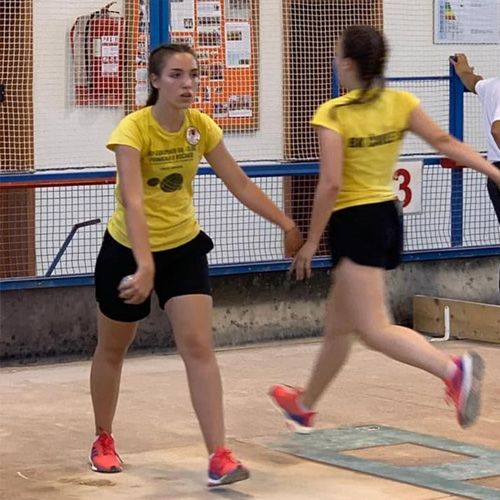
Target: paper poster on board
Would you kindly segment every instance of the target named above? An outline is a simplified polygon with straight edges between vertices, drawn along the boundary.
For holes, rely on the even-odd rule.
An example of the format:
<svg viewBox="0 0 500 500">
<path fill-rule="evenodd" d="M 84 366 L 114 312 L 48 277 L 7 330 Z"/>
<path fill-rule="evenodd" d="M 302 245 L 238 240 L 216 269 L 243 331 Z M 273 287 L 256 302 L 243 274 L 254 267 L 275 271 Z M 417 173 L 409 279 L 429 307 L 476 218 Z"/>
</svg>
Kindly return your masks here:
<svg viewBox="0 0 500 500">
<path fill-rule="evenodd" d="M 206 1 L 197 3 L 197 27 L 210 26 L 215 26 L 220 27 L 221 23 L 221 16 L 222 14 L 220 1 Z"/>
<path fill-rule="evenodd" d="M 170 0 L 170 13 L 171 31 L 194 31 L 194 0 Z"/>
<path fill-rule="evenodd" d="M 234 118 L 247 118 L 253 116 L 252 103 L 252 96 L 248 95 L 230 95 L 228 103 L 228 116 Z"/>
<path fill-rule="evenodd" d="M 225 28 L 226 60 L 226 64 L 228 68 L 234 68 L 249 67 L 251 59 L 251 35 L 250 24 L 247 22 L 227 22 Z"/>
<path fill-rule="evenodd" d="M 226 131 L 248 131 L 259 130 L 259 101 L 257 65 L 259 54 L 258 26 L 259 0 L 170 0 L 170 40 L 175 43 L 182 43 L 191 46 L 197 52 L 200 81 L 200 90 L 195 99 L 194 107 L 216 118 L 219 125 Z"/>
<path fill-rule="evenodd" d="M 456 44 L 460 43 L 471 44 L 495 44 L 500 43 L 500 0 L 434 0 L 434 44 Z"/>
<path fill-rule="evenodd" d="M 203 48 L 207 47 L 220 48 L 222 45 L 221 29 L 218 27 L 205 26 L 203 27 L 198 27 L 198 47 Z"/>
<path fill-rule="evenodd" d="M 250 20 L 252 15 L 252 11 L 251 0 L 225 0 L 225 18 L 229 20 Z"/>
</svg>

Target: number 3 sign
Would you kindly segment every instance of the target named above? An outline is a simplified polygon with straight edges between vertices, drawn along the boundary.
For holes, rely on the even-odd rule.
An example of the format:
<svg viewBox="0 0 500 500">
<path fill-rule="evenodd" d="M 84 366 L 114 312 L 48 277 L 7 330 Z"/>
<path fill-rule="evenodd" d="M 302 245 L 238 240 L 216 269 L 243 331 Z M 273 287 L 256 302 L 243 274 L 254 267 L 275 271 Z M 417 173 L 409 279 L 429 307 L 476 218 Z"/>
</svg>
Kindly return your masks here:
<svg viewBox="0 0 500 500">
<path fill-rule="evenodd" d="M 403 210 L 405 214 L 411 214 L 420 213 L 422 209 L 421 205 L 422 199 L 422 162 L 406 162 L 398 165 L 395 171 L 393 186 L 397 194 L 399 199 L 403 204 Z"/>
</svg>

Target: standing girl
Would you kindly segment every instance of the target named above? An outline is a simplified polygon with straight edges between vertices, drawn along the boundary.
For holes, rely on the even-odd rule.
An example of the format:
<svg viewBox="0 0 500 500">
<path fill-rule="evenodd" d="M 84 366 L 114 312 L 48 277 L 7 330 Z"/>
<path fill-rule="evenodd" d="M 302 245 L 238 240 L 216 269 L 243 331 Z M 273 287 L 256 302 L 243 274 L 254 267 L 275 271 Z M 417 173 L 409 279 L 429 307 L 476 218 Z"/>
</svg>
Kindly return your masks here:
<svg viewBox="0 0 500 500">
<path fill-rule="evenodd" d="M 207 255 L 213 247 L 211 239 L 201 230 L 195 217 L 192 183 L 203 155 L 232 194 L 253 211 L 282 228 L 285 233 L 285 252 L 292 256 L 304 242 L 293 221 L 273 204 L 270 200 L 244 173 L 225 148 L 221 129 L 210 117 L 190 107 L 194 100 L 199 80 L 198 63 L 194 52 L 188 46 L 169 44 L 159 47 L 150 54 L 149 69 L 152 91 L 146 107 L 125 117 L 110 137 L 107 147 L 115 152 L 117 167 L 116 209 L 109 222 L 95 269 L 96 296 L 98 304 L 98 342 L 91 369 L 91 389 L 96 428 L 96 438 L 91 448 L 90 461 L 93 470 L 101 472 L 118 472 L 122 470 L 112 434 L 112 425 L 118 398 L 122 367 L 125 355 L 136 334 L 138 322 L 150 313 L 150 294 L 154 289 L 171 325 L 178 350 L 185 364 L 192 403 L 197 416 L 209 455 L 209 486 L 227 484 L 249 478 L 249 471 L 225 448 L 221 378 L 212 345 L 212 302 Z"/>
</svg>

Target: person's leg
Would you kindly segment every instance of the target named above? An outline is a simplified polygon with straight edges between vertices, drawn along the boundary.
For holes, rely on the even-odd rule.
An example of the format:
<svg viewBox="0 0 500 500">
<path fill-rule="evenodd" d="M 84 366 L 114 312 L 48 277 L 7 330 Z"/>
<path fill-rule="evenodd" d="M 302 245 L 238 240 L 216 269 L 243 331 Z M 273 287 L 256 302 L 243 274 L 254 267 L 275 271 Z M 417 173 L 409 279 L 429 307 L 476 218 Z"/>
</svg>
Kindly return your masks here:
<svg viewBox="0 0 500 500">
<path fill-rule="evenodd" d="M 313 421 L 315 413 L 313 409 L 316 403 L 329 384 L 344 364 L 348 356 L 352 342 L 352 335 L 350 335 L 354 330 L 350 321 L 344 312 L 342 301 L 342 291 L 336 282 L 332 287 L 327 301 L 324 325 L 324 338 L 306 389 L 280 384 L 270 387 L 269 394 L 275 405 L 285 417 L 288 427 L 299 433 L 310 433 L 313 429 Z"/>
<path fill-rule="evenodd" d="M 237 482 L 249 478 L 249 471 L 241 463 L 234 458 L 229 450 L 224 447 L 225 435 L 224 423 L 222 383 L 218 366 L 213 349 L 212 330 L 212 297 L 208 295 L 195 294 L 174 297 L 167 301 L 165 310 L 171 324 L 177 348 L 185 364 L 192 403 L 199 422 L 206 446 L 210 457 L 208 486 L 215 486 Z"/>
<path fill-rule="evenodd" d="M 487 182 L 487 187 L 490 199 L 494 208 L 499 223 L 500 225 L 500 188 L 489 178 Z M 500 167 L 497 163 L 496 165 L 500 170 Z"/>
<path fill-rule="evenodd" d="M 135 336 L 138 322 L 127 323 L 111 320 L 98 311 L 98 341 L 92 363 L 90 381 L 92 401 L 94 410 L 96 431 L 96 435 L 104 433 L 112 434 L 112 424 L 117 404 L 124 357 Z"/>
<path fill-rule="evenodd" d="M 344 307 L 342 297 L 342 290 L 336 282 L 332 287 L 326 305 L 326 313 L 324 323 L 324 336 L 321 348 L 305 390 L 300 398 L 300 403 L 304 409 L 311 410 L 314 408 L 318 400 L 335 376 L 340 370 L 346 361 L 349 354 L 353 339 L 351 335 L 354 331 L 352 323 L 344 312 Z"/>
<path fill-rule="evenodd" d="M 207 295 L 185 295 L 170 299 L 165 306 L 165 310 L 172 327 L 176 345 L 185 365 L 193 407 L 198 418 L 207 449 L 210 455 L 216 448 L 224 446 L 224 427 L 222 385 L 220 374 L 213 350 L 212 339 L 212 297 Z"/>
<path fill-rule="evenodd" d="M 488 193 L 497 217 L 498 222 L 500 225 L 500 189 L 497 184 L 490 179 L 488 179 L 487 184 Z M 499 274 L 498 287 L 500 292 L 500 268 L 499 270 Z M 500 162 L 495 162 L 494 165 L 500 169 Z"/>
<path fill-rule="evenodd" d="M 353 325 L 363 341 L 373 349 L 379 351 L 396 360 L 424 370 L 444 380 L 454 372 L 455 366 L 450 357 L 437 349 L 422 336 L 411 329 L 391 324 L 386 305 L 384 269 L 359 265 L 348 259 L 343 259 L 339 265 L 336 274 L 339 286 L 343 293 L 345 311 L 353 321 Z"/>
<path fill-rule="evenodd" d="M 94 442 L 91 449 L 90 460 L 93 470 L 100 472 L 121 472 L 120 460 L 116 452 L 112 432 L 112 426 L 118 399 L 122 368 L 125 355 L 134 338 L 139 320 L 148 316 L 150 309 L 150 297 L 139 305 L 127 305 L 119 296 L 118 286 L 123 278 L 136 272 L 137 267 L 132 250 L 120 244 L 106 231 L 95 267 L 95 292 L 98 305 L 97 318 L 97 344 L 92 363 L 90 378 L 90 387 L 95 420 L 95 432 L 98 437 Z"/>
<path fill-rule="evenodd" d="M 112 430 L 112 426 L 118 399 L 121 375 L 124 357 L 130 344 L 134 338 L 138 322 L 129 323 L 112 320 L 99 311 L 98 316 L 98 342 L 92 363 L 90 382 L 95 421 L 96 433 L 97 438 L 92 445 L 89 460 L 93 471 L 106 473 L 122 471 L 121 460 L 116 451 Z"/>
<path fill-rule="evenodd" d="M 346 312 L 352 320 L 356 330 L 367 345 L 373 349 L 381 352 L 394 359 L 429 372 L 445 381 L 448 388 L 448 393 L 456 406 L 459 423 L 464 427 L 471 425 L 477 418 L 480 408 L 480 395 L 483 366 L 483 360 L 475 353 L 466 353 L 459 359 L 453 359 L 440 351 L 414 330 L 391 324 L 385 301 L 384 270 L 356 264 L 348 259 L 344 259 L 338 267 L 337 272 L 340 287 L 344 293 Z"/>
</svg>

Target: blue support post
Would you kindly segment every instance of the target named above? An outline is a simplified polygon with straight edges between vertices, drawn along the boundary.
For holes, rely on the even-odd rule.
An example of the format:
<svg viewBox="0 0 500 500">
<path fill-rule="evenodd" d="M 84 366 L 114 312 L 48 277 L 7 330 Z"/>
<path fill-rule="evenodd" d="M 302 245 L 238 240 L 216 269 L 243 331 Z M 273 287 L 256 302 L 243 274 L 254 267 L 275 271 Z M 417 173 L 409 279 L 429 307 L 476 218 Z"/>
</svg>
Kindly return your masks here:
<svg viewBox="0 0 500 500">
<path fill-rule="evenodd" d="M 338 76 L 338 74 L 336 70 L 335 64 L 334 62 L 332 69 L 332 97 L 334 98 L 339 97 L 340 93 L 340 86 Z"/>
<path fill-rule="evenodd" d="M 463 246 L 463 169 L 452 169 L 451 176 L 451 247 Z M 464 136 L 464 96 L 465 88 L 457 74 L 452 64 L 450 64 L 450 102 L 449 125 L 449 132 L 459 140 L 463 140 Z"/>
<path fill-rule="evenodd" d="M 162 43 L 162 28 L 161 23 L 162 19 L 161 12 L 161 5 L 164 0 L 150 0 L 150 49 L 153 50 L 157 47 Z"/>
<path fill-rule="evenodd" d="M 160 24 L 160 28 L 161 32 L 160 37 L 161 43 L 168 43 L 170 38 L 170 0 L 161 0 L 160 7 L 160 15 L 161 19 Z"/>
</svg>

